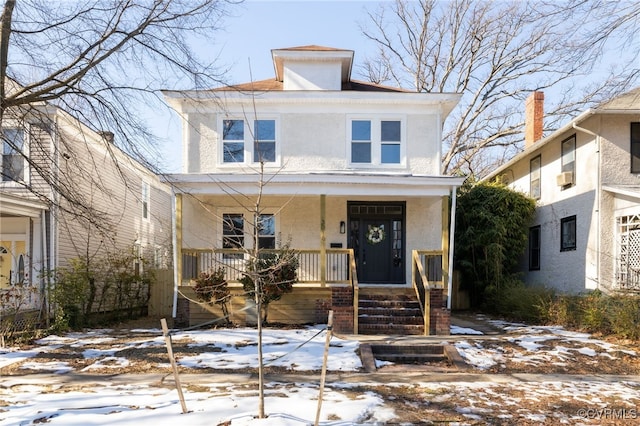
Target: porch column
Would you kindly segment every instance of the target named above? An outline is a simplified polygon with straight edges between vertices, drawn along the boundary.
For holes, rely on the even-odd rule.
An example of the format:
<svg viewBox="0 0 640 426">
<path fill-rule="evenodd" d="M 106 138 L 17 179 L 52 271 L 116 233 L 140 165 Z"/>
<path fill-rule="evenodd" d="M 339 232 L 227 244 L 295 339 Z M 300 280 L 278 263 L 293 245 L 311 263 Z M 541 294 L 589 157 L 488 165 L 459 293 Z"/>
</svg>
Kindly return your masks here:
<svg viewBox="0 0 640 426">
<path fill-rule="evenodd" d="M 441 232 L 442 236 L 442 240 L 441 244 L 442 250 L 442 280 L 443 286 L 447 286 L 447 299 L 451 300 L 451 290 L 448 286 L 449 266 L 450 261 L 449 254 L 449 203 L 449 196 L 443 196 L 441 200 L 441 218 L 442 228 Z M 447 302 L 448 309 L 450 309 L 449 302 Z"/>
<path fill-rule="evenodd" d="M 174 287 L 173 304 L 172 317 L 176 319 L 177 313 L 178 289 L 181 283 L 182 277 L 182 198 L 182 194 L 174 194 L 173 204 L 174 202 L 172 219 L 173 223 L 173 243 L 174 265 Z"/>
<path fill-rule="evenodd" d="M 320 274 L 321 286 L 324 287 L 326 286 L 326 267 L 327 265 L 326 248 L 326 194 L 321 194 L 320 197 Z"/>
<path fill-rule="evenodd" d="M 455 221 L 456 211 L 457 191 L 457 187 L 452 187 L 451 192 L 451 210 L 450 215 L 451 219 L 450 228 L 449 226 L 450 232 L 449 240 L 450 242 L 449 247 L 448 280 L 447 284 L 448 290 L 447 309 L 451 310 L 452 302 L 452 295 L 453 263 L 453 259 L 455 240 Z"/>
</svg>

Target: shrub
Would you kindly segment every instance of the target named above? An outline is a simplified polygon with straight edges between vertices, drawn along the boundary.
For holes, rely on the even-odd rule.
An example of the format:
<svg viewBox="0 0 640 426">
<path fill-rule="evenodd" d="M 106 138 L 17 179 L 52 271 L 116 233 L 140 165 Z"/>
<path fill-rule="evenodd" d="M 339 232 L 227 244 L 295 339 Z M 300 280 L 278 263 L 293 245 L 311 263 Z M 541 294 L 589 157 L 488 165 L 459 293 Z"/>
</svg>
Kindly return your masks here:
<svg viewBox="0 0 640 426">
<path fill-rule="evenodd" d="M 510 319 L 524 321 L 534 323 L 543 323 L 548 314 L 547 310 L 551 304 L 554 297 L 554 292 L 544 287 L 528 287 L 520 282 L 513 282 L 511 285 L 499 287 L 491 287 L 487 289 L 484 309 L 488 311 Z"/>
<path fill-rule="evenodd" d="M 224 318 L 227 323 L 230 323 L 229 316 L 228 303 L 231 297 L 227 282 L 225 278 L 225 267 L 220 267 L 216 269 L 206 272 L 202 272 L 195 281 L 196 282 L 194 290 L 199 301 L 211 305 L 217 304 L 221 307 Z"/>
<path fill-rule="evenodd" d="M 260 304 L 262 308 L 260 314 L 264 323 L 267 322 L 268 307 L 271 302 L 279 300 L 283 295 L 292 291 L 294 282 L 297 282 L 297 269 L 299 264 L 297 253 L 286 245 L 275 253 L 263 253 L 257 258 L 253 258 L 247 262 L 246 272 L 240 280 L 243 285 L 246 296 L 252 300 L 256 300 L 256 290 L 258 291 Z"/>
<path fill-rule="evenodd" d="M 68 266 L 59 268 L 53 272 L 54 280 L 49 290 L 50 300 L 54 307 L 54 329 L 60 331 L 70 328 L 77 329 L 91 324 L 90 318 L 95 320 L 101 315 L 104 320 L 119 319 L 123 317 L 134 318 L 137 310 L 147 305 L 149 298 L 149 288 L 156 281 L 153 272 L 144 267 L 146 261 L 137 257 L 132 249 L 91 258 L 81 257 L 70 260 Z M 133 266 L 139 264 L 138 268 Z"/>
<path fill-rule="evenodd" d="M 469 291 L 472 306 L 480 306 L 496 292 L 513 286 L 517 279 L 516 271 L 520 255 L 525 251 L 528 239 L 528 228 L 535 211 L 535 201 L 527 196 L 512 190 L 500 183 L 490 182 L 466 182 L 458 193 L 458 208 L 456 212 L 456 241 L 455 250 L 456 268 L 461 271 L 462 286 Z"/>
</svg>

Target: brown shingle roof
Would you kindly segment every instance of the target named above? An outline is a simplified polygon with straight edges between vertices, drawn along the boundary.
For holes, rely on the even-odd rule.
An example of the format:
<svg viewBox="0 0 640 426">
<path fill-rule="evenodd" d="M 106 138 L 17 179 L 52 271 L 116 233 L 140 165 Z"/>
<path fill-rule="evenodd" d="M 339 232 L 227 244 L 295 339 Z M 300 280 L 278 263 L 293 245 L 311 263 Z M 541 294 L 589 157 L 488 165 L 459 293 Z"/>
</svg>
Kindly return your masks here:
<svg viewBox="0 0 640 426">
<path fill-rule="evenodd" d="M 215 91 L 243 91 L 247 92 L 254 91 L 283 91 L 283 83 L 274 79 L 267 79 L 253 82 L 244 83 L 212 89 Z M 342 84 L 342 91 L 375 92 L 410 92 L 412 91 L 370 83 L 352 80 Z"/>
</svg>

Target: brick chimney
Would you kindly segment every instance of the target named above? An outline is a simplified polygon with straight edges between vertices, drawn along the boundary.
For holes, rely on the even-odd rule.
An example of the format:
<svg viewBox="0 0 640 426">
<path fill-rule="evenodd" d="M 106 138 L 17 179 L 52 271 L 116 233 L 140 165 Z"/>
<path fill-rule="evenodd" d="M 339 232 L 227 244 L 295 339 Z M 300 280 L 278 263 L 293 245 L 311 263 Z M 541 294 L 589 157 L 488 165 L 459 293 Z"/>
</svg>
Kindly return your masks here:
<svg viewBox="0 0 640 426">
<path fill-rule="evenodd" d="M 544 92 L 535 91 L 530 94 L 525 103 L 525 149 L 529 147 L 542 138 L 543 134 L 544 100 Z"/>
</svg>

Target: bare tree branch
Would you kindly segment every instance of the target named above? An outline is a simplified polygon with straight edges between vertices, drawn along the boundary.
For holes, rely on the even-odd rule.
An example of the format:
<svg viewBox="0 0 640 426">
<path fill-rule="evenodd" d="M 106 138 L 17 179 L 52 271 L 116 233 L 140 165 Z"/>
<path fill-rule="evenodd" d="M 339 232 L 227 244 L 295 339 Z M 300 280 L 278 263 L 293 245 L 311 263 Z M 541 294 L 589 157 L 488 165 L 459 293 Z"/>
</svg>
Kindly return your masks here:
<svg viewBox="0 0 640 426">
<path fill-rule="evenodd" d="M 496 2 L 474 0 L 420 1 L 396 0 L 392 3 L 384 3 L 375 11 L 368 14 L 368 25 L 361 26 L 364 35 L 378 46 L 378 54 L 364 63 L 364 74 L 372 81 L 378 83 L 392 82 L 402 87 L 412 87 L 419 92 L 458 92 L 464 95 L 447 122 L 444 135 L 443 172 L 451 174 L 474 171 L 481 174 L 493 165 L 486 157 L 502 162 L 505 150 L 522 149 L 524 100 L 532 90 L 548 91 L 545 131 L 549 132 L 578 111 L 632 87 L 640 78 L 637 63 L 640 40 L 630 35 L 640 24 L 640 7 L 637 3 L 577 0 L 553 1 L 518 1 Z M 596 75 L 605 64 L 603 58 L 611 45 L 631 52 L 626 63 Z"/>
</svg>

